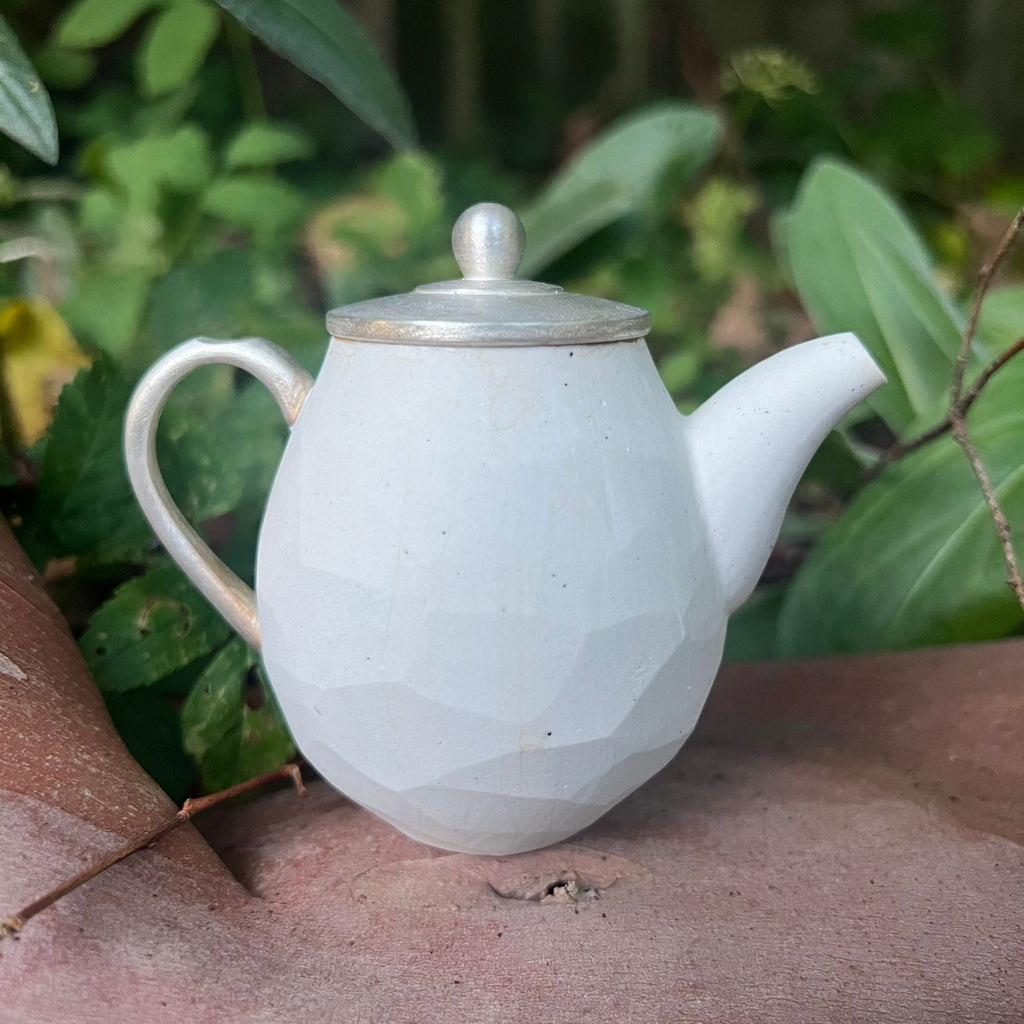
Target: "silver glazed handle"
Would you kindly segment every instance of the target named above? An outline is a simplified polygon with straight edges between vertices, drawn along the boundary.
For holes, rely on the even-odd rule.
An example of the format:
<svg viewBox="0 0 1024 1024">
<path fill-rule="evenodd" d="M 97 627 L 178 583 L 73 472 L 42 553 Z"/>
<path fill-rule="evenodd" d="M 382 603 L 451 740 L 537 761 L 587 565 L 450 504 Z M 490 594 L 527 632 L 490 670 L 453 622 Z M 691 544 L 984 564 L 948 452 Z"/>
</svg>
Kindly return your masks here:
<svg viewBox="0 0 1024 1024">
<path fill-rule="evenodd" d="M 157 462 L 155 442 L 159 418 L 173 387 L 195 368 L 213 364 L 229 364 L 249 372 L 264 384 L 273 395 L 290 428 L 294 425 L 314 381 L 311 375 L 290 355 L 263 338 L 248 338 L 235 341 L 218 341 L 199 337 L 178 345 L 154 364 L 138 383 L 129 405 L 125 423 L 125 456 L 129 478 L 139 505 L 165 549 L 192 582 L 248 644 L 258 651 L 262 641 L 254 591 L 218 558 L 183 516 L 168 492 Z"/>
</svg>

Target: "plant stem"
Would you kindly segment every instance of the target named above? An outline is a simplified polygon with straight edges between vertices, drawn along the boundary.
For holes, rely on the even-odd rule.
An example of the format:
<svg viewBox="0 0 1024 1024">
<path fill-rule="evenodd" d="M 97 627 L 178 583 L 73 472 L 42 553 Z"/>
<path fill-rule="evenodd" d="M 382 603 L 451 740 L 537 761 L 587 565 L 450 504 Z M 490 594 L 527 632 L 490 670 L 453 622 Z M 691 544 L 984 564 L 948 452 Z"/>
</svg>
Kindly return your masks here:
<svg viewBox="0 0 1024 1024">
<path fill-rule="evenodd" d="M 942 421 L 908 441 L 895 444 L 884 453 L 872 469 L 871 476 L 875 476 L 884 467 L 951 430 L 953 423 L 952 413 L 948 413 Z M 963 416 L 971 408 L 992 376 L 1015 356 L 1024 349 L 1024 336 L 998 355 L 982 370 L 958 403 L 958 407 Z"/>
<path fill-rule="evenodd" d="M 1024 226 L 1024 207 L 1011 222 L 992 255 L 979 270 L 977 286 L 955 364 L 951 386 L 949 411 L 942 421 L 910 441 L 895 445 L 881 457 L 872 471 L 872 477 L 882 468 L 949 431 L 963 452 L 980 486 L 1002 550 L 1007 572 L 1007 582 L 1024 610 L 1024 584 L 1013 544 L 1011 527 L 1002 508 L 988 472 L 968 432 L 965 415 L 994 374 L 1024 349 L 1024 337 L 1019 339 L 1002 352 L 981 371 L 968 390 L 964 393 L 964 379 L 983 301 L 998 270 Z"/>
<path fill-rule="evenodd" d="M 978 281 L 967 324 L 963 333 L 960 350 L 955 364 L 951 389 L 951 413 L 961 400 L 965 372 L 975 334 L 982 303 L 996 272 L 1004 260 L 1017 236 L 1024 225 L 1024 207 L 1016 215 L 1004 234 L 991 258 L 984 264 L 979 272 Z"/>
<path fill-rule="evenodd" d="M 288 779 L 293 783 L 299 796 L 306 794 L 298 765 L 288 764 L 279 768 L 213 794 L 186 801 L 177 813 L 83 871 L 68 879 L 46 894 L 0 922 L 0 940 L 17 935 L 29 920 L 62 898 L 124 859 L 154 843 L 198 814 L 232 798 L 245 794 L 274 782 Z"/>
</svg>

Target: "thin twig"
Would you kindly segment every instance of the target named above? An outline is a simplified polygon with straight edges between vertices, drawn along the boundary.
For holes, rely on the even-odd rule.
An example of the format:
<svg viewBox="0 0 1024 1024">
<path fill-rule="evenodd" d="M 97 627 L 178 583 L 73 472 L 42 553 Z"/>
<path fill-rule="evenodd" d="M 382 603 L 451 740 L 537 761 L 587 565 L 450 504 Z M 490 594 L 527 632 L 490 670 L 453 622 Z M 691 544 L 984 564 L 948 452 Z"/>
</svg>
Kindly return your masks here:
<svg viewBox="0 0 1024 1024">
<path fill-rule="evenodd" d="M 981 371 L 968 389 L 964 392 L 964 378 L 984 298 L 998 270 L 1024 226 L 1024 207 L 1011 222 L 992 255 L 979 270 L 977 286 L 955 364 L 951 383 L 949 411 L 941 422 L 909 441 L 895 445 L 881 457 L 872 471 L 872 477 L 884 467 L 947 432 L 951 432 L 953 439 L 963 451 L 980 486 L 1002 550 L 1007 572 L 1007 582 L 1024 610 L 1024 586 L 1012 539 L 1011 529 L 986 468 L 968 432 L 966 421 L 967 413 L 991 378 L 1016 355 L 1024 350 L 1024 336 L 999 354 Z"/>
<path fill-rule="evenodd" d="M 291 780 L 300 796 L 306 794 L 298 765 L 288 764 L 279 768 L 218 792 L 186 801 L 176 814 L 61 884 L 42 897 L 0 922 L 0 940 L 17 935 L 29 920 L 71 892 L 131 855 L 150 846 L 175 829 L 189 821 L 196 815 L 225 801 L 263 787 L 275 781 Z"/>
<path fill-rule="evenodd" d="M 869 475 L 874 476 L 884 467 L 950 431 L 953 425 L 952 415 L 948 413 L 942 421 L 908 441 L 895 444 L 883 453 Z M 978 375 L 958 403 L 961 414 L 965 416 L 993 375 L 1024 349 L 1024 337 L 1021 337 L 992 360 Z"/>
<path fill-rule="evenodd" d="M 954 370 L 950 396 L 950 419 L 953 438 L 962 449 L 980 485 L 1003 552 L 1007 573 L 1007 582 L 1024 610 L 1024 581 L 1021 576 L 1012 539 L 1011 528 L 999 501 L 988 473 L 969 435 L 966 422 L 966 410 L 963 406 L 963 391 L 964 375 L 983 300 L 999 267 L 1006 257 L 1024 225 L 1024 208 L 1021 208 L 1011 222 L 990 260 L 985 263 L 979 272 L 978 285 Z M 976 395 L 999 366 L 994 366 L 985 379 L 976 381 L 969 393 Z M 1022 347 L 1018 341 L 1001 355 L 1003 365 Z"/>
<path fill-rule="evenodd" d="M 960 417 L 954 424 L 952 430 L 953 436 L 963 451 L 981 487 L 990 516 L 994 524 L 1007 568 L 1007 582 L 1024 610 L 1024 584 L 1017 561 L 1012 539 L 1011 527 L 1002 509 L 987 471 L 968 433 L 965 421 Z"/>
<path fill-rule="evenodd" d="M 962 336 L 961 345 L 954 368 L 950 402 L 951 412 L 958 406 L 962 395 L 964 377 L 983 301 L 998 269 L 1006 257 L 1014 241 L 1024 225 L 1024 208 L 1021 208 L 1009 225 L 992 256 L 979 270 L 977 287 L 967 323 Z"/>
</svg>

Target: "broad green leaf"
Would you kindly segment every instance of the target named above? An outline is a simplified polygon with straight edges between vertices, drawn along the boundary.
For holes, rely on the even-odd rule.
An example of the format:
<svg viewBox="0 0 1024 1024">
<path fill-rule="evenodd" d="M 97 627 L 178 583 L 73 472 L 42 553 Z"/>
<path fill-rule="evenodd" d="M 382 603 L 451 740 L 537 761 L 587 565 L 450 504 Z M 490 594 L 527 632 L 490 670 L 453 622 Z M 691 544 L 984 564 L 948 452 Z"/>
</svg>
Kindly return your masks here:
<svg viewBox="0 0 1024 1024">
<path fill-rule="evenodd" d="M 97 56 L 90 52 L 70 49 L 49 44 L 34 52 L 32 60 L 42 79 L 52 88 L 62 90 L 71 90 L 83 85 L 92 78 L 97 66 Z"/>
<path fill-rule="evenodd" d="M 52 555 L 85 555 L 98 561 L 139 560 L 152 534 L 138 507 L 125 472 L 123 456 L 123 422 L 133 383 L 108 358 L 100 358 L 62 390 L 43 455 L 39 491 L 31 513 L 32 527 L 48 539 Z M 170 491 L 186 516 L 196 523 L 231 510 L 238 504 L 251 474 L 264 481 L 268 457 L 259 446 L 264 445 L 274 452 L 275 436 L 256 433 L 248 439 L 245 431 L 253 431 L 253 424 L 234 420 L 228 413 L 198 416 L 176 401 L 176 394 L 163 413 L 158 441 L 159 464 Z"/>
<path fill-rule="evenodd" d="M 976 332 L 993 354 L 1000 352 L 1015 343 L 1019 338 L 1024 337 L 1024 285 L 1008 285 L 990 290 L 984 297 Z"/>
<path fill-rule="evenodd" d="M 374 193 L 392 200 L 405 218 L 404 228 L 407 240 L 414 245 L 419 239 L 428 238 L 432 244 L 436 238 L 438 226 L 444 224 L 444 187 L 442 171 L 436 159 L 421 153 L 406 152 L 398 154 L 382 162 L 371 176 L 371 187 Z M 444 234 L 448 233 L 445 223 Z"/>
<path fill-rule="evenodd" d="M 747 602 L 730 617 L 723 656 L 724 661 L 749 661 L 770 659 L 776 656 L 776 636 L 778 619 L 784 596 L 784 588 L 774 585 L 759 587 Z"/>
<path fill-rule="evenodd" d="M 151 534 L 135 503 L 123 466 L 122 433 L 124 412 L 131 393 L 131 385 L 118 368 L 103 357 L 77 375 L 61 392 L 46 445 L 37 500 L 32 511 L 33 517 L 52 539 L 54 555 L 94 553 L 115 559 L 122 552 L 139 551 Z"/>
<path fill-rule="evenodd" d="M 674 395 L 690 387 L 696 380 L 702 368 L 702 356 L 691 347 L 680 347 L 667 355 L 658 362 L 658 370 L 667 390 Z"/>
<path fill-rule="evenodd" d="M 234 638 L 220 651 L 199 677 L 182 712 L 182 729 L 185 748 L 197 762 L 207 790 L 216 791 L 282 766 L 295 754 L 295 748 L 269 691 L 264 684 L 266 704 L 258 709 L 249 708 L 244 694 L 250 673 L 256 663 L 256 657 L 241 640 Z"/>
<path fill-rule="evenodd" d="M 260 121 L 254 121 L 245 125 L 228 145 L 225 155 L 225 165 L 229 170 L 268 167 L 291 161 L 306 159 L 313 155 L 314 145 L 306 134 L 291 125 Z"/>
<path fill-rule="evenodd" d="M 1006 583 L 1006 568 L 981 491 L 960 448 L 947 436 L 900 460 L 863 488 L 801 568 L 787 594 L 779 626 L 779 653 L 786 656 L 904 648 L 932 644 L 1002 637 L 1024 626 L 1024 617 Z M 971 433 L 1011 524 L 1024 531 L 1024 363 L 1010 364 L 993 380 L 969 413 Z"/>
<path fill-rule="evenodd" d="M 193 336 L 232 337 L 245 333 L 251 311 L 255 286 L 253 278 L 253 262 L 249 254 L 241 250 L 223 250 L 199 261 L 179 264 L 154 285 L 146 316 L 147 330 L 161 352 Z"/>
<path fill-rule="evenodd" d="M 229 628 L 220 616 L 188 582 L 177 566 L 167 565 L 155 569 L 122 585 L 93 615 L 80 641 L 80 648 L 99 688 L 107 692 L 121 692 L 150 685 L 213 651 L 228 638 Z"/>
<path fill-rule="evenodd" d="M 104 45 L 120 37 L 140 15 L 157 4 L 160 0 L 78 0 L 65 10 L 57 25 L 54 35 L 56 44 L 63 47 L 78 49 L 86 49 Z"/>
<path fill-rule="evenodd" d="M 105 704 L 116 729 L 132 756 L 176 804 L 188 797 L 196 776 L 195 766 L 183 747 L 180 722 L 179 698 L 154 687 L 148 687 L 120 693 L 109 692 L 104 695 Z"/>
<path fill-rule="evenodd" d="M 519 272 L 528 277 L 562 255 L 586 237 L 644 204 L 670 166 L 678 166 L 694 177 L 714 155 L 722 133 L 721 121 L 714 113 L 686 102 L 664 102 L 651 105 L 617 121 L 569 162 L 521 216 L 527 231 L 527 248 Z"/>
<path fill-rule="evenodd" d="M 77 337 L 111 354 L 118 355 L 127 350 L 136 339 L 142 314 L 151 284 L 150 275 L 144 267 L 117 267 L 104 264 L 86 266 L 77 279 L 74 292 L 64 301 L 61 310 Z"/>
<path fill-rule="evenodd" d="M 203 0 L 174 0 L 171 4 L 159 13 L 149 24 L 138 54 L 138 73 L 144 92 L 152 97 L 162 95 L 179 87 L 189 80 L 201 65 L 218 32 L 219 20 L 216 10 Z"/>
<path fill-rule="evenodd" d="M 216 0 L 219 4 L 271 48 L 281 53 L 304 72 L 324 85 L 344 104 L 395 147 L 402 148 L 415 145 L 415 132 L 407 100 L 393 74 L 362 27 L 337 0 Z"/>
<path fill-rule="evenodd" d="M 133 206 L 149 210 L 157 205 L 161 189 L 188 194 L 199 191 L 210 176 L 211 162 L 207 135 L 195 125 L 186 124 L 174 130 L 146 135 L 135 141 L 112 147 L 107 156 L 107 167 L 112 178 L 121 188 Z"/>
<path fill-rule="evenodd" d="M 57 130 L 52 103 L 42 82 L 6 21 L 0 15 L 0 131 L 36 156 L 50 164 L 56 164 L 58 156 Z"/>
<path fill-rule="evenodd" d="M 964 318 L 935 284 L 931 260 L 914 230 L 889 197 L 868 177 L 829 159 L 816 162 L 805 175 L 792 211 L 784 222 L 786 258 L 801 299 L 822 334 L 852 331 L 858 335 L 888 377 L 888 383 L 866 401 L 896 433 L 904 433 L 920 418 L 939 414 L 948 389 Z"/>
<path fill-rule="evenodd" d="M 306 208 L 305 200 L 295 187 L 282 180 L 261 174 L 254 173 L 233 175 L 213 182 L 204 194 L 203 203 L 205 210 L 235 225 L 251 230 L 262 239 L 269 240 L 290 225 L 295 224 L 300 220 Z"/>
</svg>

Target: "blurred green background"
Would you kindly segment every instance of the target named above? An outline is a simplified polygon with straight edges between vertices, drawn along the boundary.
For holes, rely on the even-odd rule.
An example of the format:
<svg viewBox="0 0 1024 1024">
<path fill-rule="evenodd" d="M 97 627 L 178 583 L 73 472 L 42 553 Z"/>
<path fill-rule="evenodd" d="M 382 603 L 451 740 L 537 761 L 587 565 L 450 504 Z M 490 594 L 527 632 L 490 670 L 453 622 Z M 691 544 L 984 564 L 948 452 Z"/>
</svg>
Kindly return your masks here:
<svg viewBox="0 0 1024 1024">
<path fill-rule="evenodd" d="M 315 371 L 326 347 L 325 309 L 455 274 L 448 233 L 460 210 L 483 199 L 515 206 L 530 232 L 524 271 L 567 287 L 644 306 L 654 315 L 650 347 L 678 407 L 687 412 L 751 362 L 822 332 L 857 330 L 892 382 L 828 439 L 803 480 L 758 593 L 732 622 L 727 657 L 750 658 L 892 649 L 1018 635 L 1024 626 L 980 491 L 959 449 L 946 436 L 877 473 L 884 451 L 941 420 L 978 268 L 1024 200 L 1024 5 L 1008 0 L 772 0 L 358 0 L 1 0 L 0 48 L 0 260 L 0 506 L 70 621 L 115 720 L 136 756 L 173 795 L 225 785 L 287 760 L 293 750 L 256 661 L 155 546 L 128 488 L 120 456 L 121 418 L 135 379 L 162 351 L 191 336 L 267 335 Z M 232 369 L 198 372 L 177 390 L 161 426 L 161 462 L 174 496 L 224 559 L 251 580 L 257 526 L 285 433 L 269 395 Z M 1024 371 L 1014 361 L 998 374 L 970 412 L 973 433 L 1010 521 L 1024 531 Z M 1024 332 L 1021 262 L 1010 259 L 984 303 L 967 379 Z"/>
</svg>

